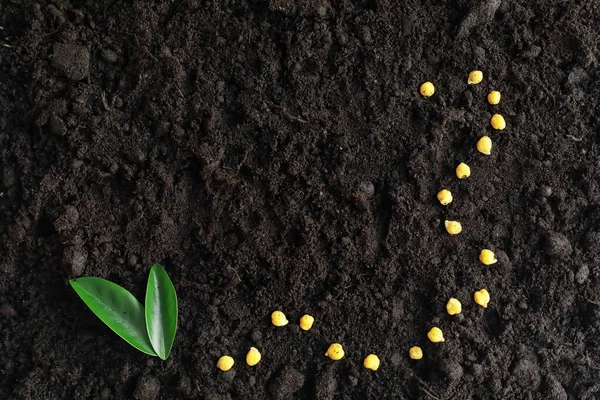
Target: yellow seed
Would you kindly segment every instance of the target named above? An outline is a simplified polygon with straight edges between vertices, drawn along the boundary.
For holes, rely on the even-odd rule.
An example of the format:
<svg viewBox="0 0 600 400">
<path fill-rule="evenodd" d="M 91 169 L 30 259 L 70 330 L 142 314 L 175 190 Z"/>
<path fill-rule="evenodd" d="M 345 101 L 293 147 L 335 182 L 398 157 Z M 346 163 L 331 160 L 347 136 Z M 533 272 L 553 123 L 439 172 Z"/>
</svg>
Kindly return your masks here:
<svg viewBox="0 0 600 400">
<path fill-rule="evenodd" d="M 492 116 L 490 121 L 491 125 L 494 129 L 501 130 L 505 129 L 506 125 L 506 123 L 502 115 L 498 114 L 496 114 Z"/>
<path fill-rule="evenodd" d="M 485 308 L 487 308 L 487 306 L 490 300 L 490 296 L 486 289 L 482 289 L 474 293 L 474 301 L 479 305 Z"/>
<path fill-rule="evenodd" d="M 217 363 L 217 367 L 221 370 L 224 371 L 228 371 L 233 367 L 234 363 L 234 359 L 227 355 L 223 355 L 225 356 L 220 357 Z"/>
<path fill-rule="evenodd" d="M 440 328 L 436 327 L 434 327 L 428 332 L 427 336 L 430 341 L 434 343 L 444 342 L 445 340 L 443 336 L 443 333 Z"/>
<path fill-rule="evenodd" d="M 488 155 L 492 154 L 491 153 L 492 143 L 491 139 L 487 136 L 482 136 L 477 143 L 477 150 L 483 154 Z"/>
<path fill-rule="evenodd" d="M 465 163 L 461 163 L 457 166 L 456 170 L 456 174 L 459 179 L 464 179 L 469 177 L 471 173 L 470 167 L 466 164 Z"/>
<path fill-rule="evenodd" d="M 380 360 L 377 355 L 373 354 L 369 354 L 364 360 L 363 364 L 365 368 L 375 371 L 379 368 L 380 364 Z"/>
<path fill-rule="evenodd" d="M 450 191 L 446 189 L 444 189 L 437 193 L 437 198 L 441 204 L 445 206 L 452 202 L 453 198 L 453 197 Z"/>
<path fill-rule="evenodd" d="M 271 318 L 273 325 L 280 327 L 287 325 L 289 321 L 287 320 L 285 315 L 280 311 L 274 311 L 271 316 Z"/>
<path fill-rule="evenodd" d="M 459 300 L 455 298 L 450 298 L 448 302 L 447 301 L 446 309 L 449 315 L 455 315 L 460 314 L 462 310 L 462 306 Z"/>
<path fill-rule="evenodd" d="M 494 253 L 490 250 L 486 249 L 483 249 L 480 254 L 479 259 L 484 265 L 490 265 L 494 264 L 498 261 L 497 260 Z"/>
<path fill-rule="evenodd" d="M 307 315 L 302 316 L 299 324 L 301 329 L 307 331 L 311 329 L 313 325 L 314 321 L 314 317 L 310 315 L 306 314 Z"/>
<path fill-rule="evenodd" d="M 345 354 L 342 345 L 338 343 L 334 343 L 329 346 L 329 347 L 325 355 L 329 357 L 330 359 L 335 360 L 339 360 L 343 358 Z"/>
<path fill-rule="evenodd" d="M 254 348 L 256 347 L 251 347 L 246 356 L 246 361 L 249 366 L 254 366 L 260 362 L 261 358 L 261 354 L 258 349 Z"/>
<path fill-rule="evenodd" d="M 468 77 L 468 84 L 479 84 L 483 79 L 483 74 L 482 72 L 478 70 L 473 70 L 475 71 L 471 71 Z"/>
<path fill-rule="evenodd" d="M 434 94 L 435 90 L 434 85 L 430 82 L 424 82 L 420 87 L 420 92 L 423 97 L 430 97 Z"/>
<path fill-rule="evenodd" d="M 445 227 L 447 231 L 449 234 L 454 235 L 458 234 L 462 231 L 462 227 L 460 222 L 456 221 L 452 221 L 446 220 L 445 223 Z"/>
<path fill-rule="evenodd" d="M 409 349 L 409 357 L 414 360 L 418 360 L 422 359 L 423 355 L 423 353 L 422 349 L 418 346 L 414 346 Z"/>
<path fill-rule="evenodd" d="M 489 103 L 493 105 L 498 105 L 501 99 L 501 93 L 498 91 L 492 91 L 488 94 L 487 98 Z"/>
</svg>

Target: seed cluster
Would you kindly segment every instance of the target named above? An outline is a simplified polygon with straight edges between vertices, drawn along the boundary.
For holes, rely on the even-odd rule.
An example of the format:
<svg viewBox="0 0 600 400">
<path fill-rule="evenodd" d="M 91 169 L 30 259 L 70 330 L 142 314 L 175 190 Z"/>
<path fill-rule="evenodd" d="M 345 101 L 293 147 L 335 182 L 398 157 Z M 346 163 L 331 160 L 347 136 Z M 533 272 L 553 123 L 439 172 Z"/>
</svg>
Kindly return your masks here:
<svg viewBox="0 0 600 400">
<path fill-rule="evenodd" d="M 346 354 L 342 344 L 333 342 L 326 351 L 325 356 L 335 361 L 342 360 Z M 482 154 L 491 156 L 492 140 L 488 135 L 481 137 L 476 144 L 476 149 Z M 483 288 L 474 293 L 473 302 L 486 309 L 490 301 L 490 293 Z M 261 351 L 252 346 L 246 354 L 246 362 L 248 366 L 255 367 L 262 359 Z M 450 298 L 446 304 L 446 310 L 451 317 L 462 313 L 462 305 L 458 298 Z M 435 325 L 427 332 L 427 337 L 431 343 L 441 343 L 445 342 L 443 331 Z M 367 369 L 374 371 L 379 369 L 381 361 L 376 354 L 368 354 L 363 361 L 363 366 Z M 489 266 L 498 262 L 493 251 L 488 249 L 482 249 L 479 256 L 480 262 L 484 265 Z M 282 311 L 276 310 L 271 315 L 271 322 L 276 327 L 284 327 L 290 323 Z M 222 355 L 217 362 L 217 368 L 225 372 L 233 368 L 235 361 L 230 355 Z M 442 189 L 437 194 L 437 198 L 442 206 L 447 206 L 455 200 L 450 190 Z M 462 224 L 458 221 L 446 220 L 444 224 L 449 235 L 456 235 L 462 232 Z M 462 180 L 471 177 L 471 168 L 465 163 L 461 162 L 456 168 L 455 172 L 458 179 Z M 506 128 L 506 122 L 501 114 L 494 114 L 489 122 L 494 130 L 502 130 Z M 315 321 L 313 316 L 306 314 L 299 319 L 299 327 L 304 331 L 310 331 Z M 468 85 L 477 85 L 483 81 L 483 73 L 477 69 L 469 73 L 467 80 Z M 424 82 L 418 90 L 423 97 L 428 98 L 434 95 L 435 88 L 432 82 Z M 409 349 L 409 357 L 414 360 L 419 360 L 423 358 L 423 351 L 421 347 L 414 346 Z M 497 91 L 491 91 L 487 97 L 489 104 L 496 105 L 501 102 L 501 93 Z"/>
<path fill-rule="evenodd" d="M 345 355 L 345 351 L 342 344 L 338 343 L 332 343 L 329 347 L 325 355 L 332 360 L 337 361 L 343 359 Z M 261 361 L 262 357 L 261 353 L 256 347 L 251 347 L 246 355 L 246 364 L 251 367 L 255 366 Z M 276 310 L 271 315 L 271 323 L 276 327 L 283 327 L 289 324 L 288 319 L 282 311 Z M 368 370 L 377 371 L 381 362 L 378 356 L 374 354 L 370 354 L 363 360 L 363 366 Z M 222 355 L 217 362 L 217 368 L 224 372 L 228 371 L 234 366 L 235 362 L 233 358 L 229 355 Z M 303 331 L 308 331 L 314 326 L 315 318 L 308 314 L 304 314 L 299 320 L 299 326 Z"/>
<path fill-rule="evenodd" d="M 484 135 L 477 141 L 476 146 L 477 151 L 482 154 L 488 156 L 492 154 L 492 140 L 489 136 Z M 473 302 L 486 309 L 490 301 L 490 294 L 486 289 L 483 288 L 473 293 Z M 483 265 L 488 266 L 495 264 L 498 261 L 493 251 L 488 249 L 482 249 L 479 256 L 479 260 Z M 462 303 L 456 298 L 450 298 L 447 302 L 446 307 L 446 311 L 452 316 L 462 313 Z M 427 338 L 433 343 L 441 343 L 445 341 L 442 330 L 437 326 L 431 328 L 427 334 Z M 437 199 L 442 206 L 446 206 L 453 202 L 454 198 L 449 189 L 444 188 L 437 193 Z M 445 220 L 444 225 L 448 234 L 452 235 L 456 235 L 462 232 L 462 226 L 459 221 L 449 220 Z M 462 161 L 456 168 L 455 172 L 458 179 L 463 180 L 470 177 L 471 173 L 471 167 Z M 501 114 L 494 114 L 490 120 L 491 127 L 495 130 L 504 130 L 506 127 L 506 122 Z M 483 80 L 483 71 L 475 70 L 469 73 L 467 80 L 468 85 L 475 85 L 480 84 Z M 487 96 L 487 100 L 490 105 L 499 105 L 502 96 L 500 92 L 493 90 Z M 431 82 L 426 82 L 421 86 L 420 91 L 423 96 L 427 98 L 434 94 L 433 85 Z M 414 360 L 420 360 L 423 356 L 423 351 L 419 346 L 414 346 L 409 349 L 409 357 Z M 424 89 L 431 87 L 429 91 Z"/>
</svg>

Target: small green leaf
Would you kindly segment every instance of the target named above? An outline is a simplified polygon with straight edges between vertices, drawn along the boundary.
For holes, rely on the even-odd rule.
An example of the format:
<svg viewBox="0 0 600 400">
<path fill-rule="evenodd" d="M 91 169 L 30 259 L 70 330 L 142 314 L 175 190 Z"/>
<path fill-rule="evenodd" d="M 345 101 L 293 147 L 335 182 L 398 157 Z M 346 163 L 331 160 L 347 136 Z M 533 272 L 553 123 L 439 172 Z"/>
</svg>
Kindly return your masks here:
<svg viewBox="0 0 600 400">
<path fill-rule="evenodd" d="M 174 286 L 163 267 L 156 263 L 151 269 L 148 280 L 145 303 L 145 308 L 146 324 L 149 338 L 156 353 L 161 359 L 166 360 L 170 353 L 174 340 L 177 328 L 178 312 L 178 307 L 177 298 Z"/>
<path fill-rule="evenodd" d="M 131 293 L 122 287 L 105 279 L 94 277 L 84 277 L 69 281 L 72 287 L 92 311 L 99 318 L 118 335 L 138 350 L 153 356 L 157 356 L 148 337 L 144 315 L 144 307 Z"/>
</svg>

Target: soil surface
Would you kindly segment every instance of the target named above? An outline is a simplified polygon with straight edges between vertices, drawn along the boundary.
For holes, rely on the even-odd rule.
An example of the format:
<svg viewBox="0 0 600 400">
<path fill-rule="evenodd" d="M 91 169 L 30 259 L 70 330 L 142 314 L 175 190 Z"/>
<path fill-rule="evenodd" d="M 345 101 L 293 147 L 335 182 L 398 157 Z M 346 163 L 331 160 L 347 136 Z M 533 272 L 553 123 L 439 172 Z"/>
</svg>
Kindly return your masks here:
<svg viewBox="0 0 600 400">
<path fill-rule="evenodd" d="M 598 78 L 600 8 L 595 1 L 501 0 L 302 0 L 184 0 L 178 1 L 4 0 L 0 1 L 0 397 L 4 399 L 472 399 L 600 399 L 600 269 L 600 115 Z M 166 363 L 136 351 L 102 324 L 69 287 L 67 279 L 91 275 L 110 279 L 142 298 L 151 264 L 162 263 L 175 282 L 180 304 L 179 328 L 171 357 Z M 334 363 L 323 355 L 331 342 L 343 343 L 347 357 Z M 491 157 L 476 152 L 475 142 L 486 133 L 495 141 Z M 271 326 L 269 314 L 280 308 L 292 322 L 285 329 Z M 484 310 L 472 301 L 473 292 L 483 287 L 491 293 L 490 306 Z M 496 251 L 499 263 L 485 268 L 477 259 L 483 247 Z M 251 369 L 243 360 L 251 345 L 261 349 L 263 361 Z M 363 368 L 362 359 L 371 352 L 380 355 L 381 367 L 376 373 Z M 237 364 L 226 374 L 214 366 L 222 354 L 234 355 Z M 463 314 L 452 318 L 444 309 L 450 296 L 462 300 Z M 445 219 L 461 220 L 464 232 L 450 237 L 442 227 Z M 488 121 L 496 111 L 506 116 L 507 129 L 493 132 Z M 434 196 L 444 186 L 454 193 L 454 202 L 443 208 Z M 432 344 L 425 336 L 433 325 L 443 329 L 446 343 Z M 306 312 L 317 318 L 311 331 L 300 331 L 296 321 Z M 472 177 L 459 181 L 453 173 L 458 162 L 468 162 Z M 437 93 L 428 100 L 417 91 L 423 81 L 434 81 Z M 481 85 L 466 85 L 467 74 L 475 68 L 485 72 Z M 502 102 L 494 107 L 485 102 L 489 90 L 502 91 Z M 425 358 L 415 362 L 407 356 L 410 346 L 421 345 Z"/>
</svg>

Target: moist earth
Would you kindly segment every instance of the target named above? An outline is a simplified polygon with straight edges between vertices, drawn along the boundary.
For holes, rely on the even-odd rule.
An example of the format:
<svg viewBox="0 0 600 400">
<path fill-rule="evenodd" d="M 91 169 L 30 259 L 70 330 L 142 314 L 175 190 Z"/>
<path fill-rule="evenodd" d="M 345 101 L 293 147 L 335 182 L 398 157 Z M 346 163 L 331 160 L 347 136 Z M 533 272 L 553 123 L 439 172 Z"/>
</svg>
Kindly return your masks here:
<svg viewBox="0 0 600 400">
<path fill-rule="evenodd" d="M 600 397 L 599 273 L 600 219 L 598 70 L 600 9 L 594 1 L 498 0 L 363 0 L 160 1 L 2 0 L 0 8 L 0 399 L 379 399 L 595 399 Z M 160 262 L 173 278 L 180 304 L 179 328 L 171 357 L 164 362 L 135 351 L 99 321 L 69 287 L 67 279 L 91 275 L 113 280 L 142 298 L 149 267 Z M 337 363 L 323 356 L 331 342 L 343 343 L 347 356 Z M 476 152 L 475 142 L 486 133 L 495 143 L 490 157 Z M 494 249 L 499 263 L 486 268 L 477 261 L 481 248 Z M 261 351 L 264 359 L 254 368 L 244 364 L 244 355 L 252 345 Z M 463 314 L 451 318 L 444 310 L 450 296 L 463 301 Z M 472 294 L 483 287 L 492 294 L 487 310 L 474 304 Z M 270 325 L 269 314 L 283 309 L 291 323 L 282 329 Z M 364 369 L 361 360 L 371 352 L 381 357 L 381 368 L 375 372 Z M 222 354 L 234 355 L 237 365 L 225 374 L 215 367 Z M 445 343 L 429 344 L 425 335 L 433 325 L 444 330 Z M 443 230 L 445 219 L 462 221 L 463 233 L 452 237 Z M 296 322 L 305 312 L 316 316 L 312 331 L 300 331 Z M 506 118 L 507 129 L 493 132 L 488 120 L 496 111 Z M 434 196 L 442 187 L 452 190 L 454 202 L 443 208 Z M 472 176 L 459 182 L 453 171 L 460 161 L 471 165 Z M 435 83 L 436 95 L 424 100 L 417 90 L 425 80 Z M 472 69 L 483 70 L 485 80 L 479 85 L 465 84 Z M 501 104 L 490 107 L 485 98 L 491 89 L 502 92 Z M 424 349 L 422 361 L 409 360 L 408 349 L 417 344 Z"/>
</svg>

